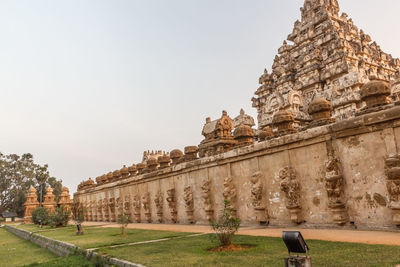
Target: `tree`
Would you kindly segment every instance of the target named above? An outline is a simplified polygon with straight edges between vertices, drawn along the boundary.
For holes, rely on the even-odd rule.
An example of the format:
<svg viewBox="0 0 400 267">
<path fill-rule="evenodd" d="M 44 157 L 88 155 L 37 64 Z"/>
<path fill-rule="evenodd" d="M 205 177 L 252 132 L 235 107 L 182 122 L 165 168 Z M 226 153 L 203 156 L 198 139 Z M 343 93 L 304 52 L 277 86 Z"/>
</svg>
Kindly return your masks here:
<svg viewBox="0 0 400 267">
<path fill-rule="evenodd" d="M 12 211 L 16 212 L 18 216 L 23 216 L 24 212 L 24 208 L 23 204 L 25 203 L 27 193 L 30 187 L 33 186 L 37 188 L 39 202 L 42 198 L 45 190 L 47 186 L 51 186 L 53 188 L 57 201 L 61 192 L 62 186 L 62 181 L 50 176 L 47 164 L 43 166 L 34 162 L 33 155 L 28 153 L 21 156 L 15 154 L 5 155 L 0 152 L 0 210 L 5 211 Z"/>
<path fill-rule="evenodd" d="M 127 213 L 124 214 L 119 216 L 117 222 L 121 225 L 120 228 L 121 232 L 121 236 L 125 236 L 125 229 L 129 223 L 130 222 L 130 218 L 129 214 L 125 214 Z"/>
<path fill-rule="evenodd" d="M 231 245 L 232 243 L 232 238 L 234 235 L 238 230 L 240 226 L 240 222 L 239 218 L 233 217 L 232 214 L 232 209 L 231 211 L 229 200 L 224 200 L 224 209 L 222 214 L 220 218 L 216 221 L 211 221 L 211 225 L 217 236 L 222 247 L 227 247 Z"/>
</svg>

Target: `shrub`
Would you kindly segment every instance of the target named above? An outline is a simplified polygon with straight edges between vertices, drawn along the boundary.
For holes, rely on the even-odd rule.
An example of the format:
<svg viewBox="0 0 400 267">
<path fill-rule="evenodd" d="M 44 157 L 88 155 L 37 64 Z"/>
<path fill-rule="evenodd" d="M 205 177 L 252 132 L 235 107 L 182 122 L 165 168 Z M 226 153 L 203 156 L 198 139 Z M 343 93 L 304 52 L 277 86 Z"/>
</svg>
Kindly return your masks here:
<svg viewBox="0 0 400 267">
<path fill-rule="evenodd" d="M 47 225 L 49 224 L 49 215 L 47 210 L 43 207 L 37 207 L 32 213 L 32 217 L 34 224 L 38 224 Z"/>
<path fill-rule="evenodd" d="M 55 213 L 51 214 L 49 220 L 49 222 L 50 226 L 55 227 L 64 227 L 68 225 L 68 222 L 71 214 L 70 211 L 66 210 L 64 206 L 62 206 L 60 207 L 55 209 Z"/>
<path fill-rule="evenodd" d="M 121 236 L 124 236 L 125 234 L 125 229 L 127 225 L 128 225 L 130 221 L 130 217 L 128 213 L 127 215 L 126 212 L 124 215 L 120 215 L 118 218 L 117 222 L 122 226 L 120 226 L 121 232 Z"/>
<path fill-rule="evenodd" d="M 238 230 L 240 226 L 240 222 L 239 218 L 235 217 L 232 216 L 232 211 L 230 207 L 230 204 L 228 200 L 224 200 L 224 206 L 223 213 L 220 218 L 216 221 L 211 221 L 211 225 L 213 229 L 216 233 L 217 238 L 219 239 L 220 245 L 226 247 L 231 245 L 232 243 L 232 238 L 234 235 Z"/>
</svg>

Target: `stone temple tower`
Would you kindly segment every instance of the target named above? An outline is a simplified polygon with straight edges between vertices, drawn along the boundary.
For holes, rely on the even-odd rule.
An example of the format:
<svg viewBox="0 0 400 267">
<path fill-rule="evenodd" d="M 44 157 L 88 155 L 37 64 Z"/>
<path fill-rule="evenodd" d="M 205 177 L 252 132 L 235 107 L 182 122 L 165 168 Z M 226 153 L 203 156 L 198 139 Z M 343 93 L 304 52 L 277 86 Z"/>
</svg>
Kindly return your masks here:
<svg viewBox="0 0 400 267">
<path fill-rule="evenodd" d="M 253 99 L 253 107 L 257 108 L 259 127 L 261 129 L 272 124 L 273 115 L 282 108 L 292 112 L 296 121 L 295 126 L 305 125 L 310 119 L 308 112 L 308 107 L 312 100 L 318 97 L 323 97 L 331 102 L 333 106 L 333 117 L 339 120 L 353 117 L 357 111 L 365 105 L 360 98 L 359 89 L 373 76 L 378 79 L 393 83 L 400 70 L 400 61 L 389 54 L 383 52 L 376 42 L 372 42 L 371 37 L 355 26 L 352 20 L 345 13 L 339 14 L 339 5 L 337 0 L 306 0 L 301 10 L 301 20 L 295 22 L 293 31 L 283 43 L 274 60 L 271 74 L 266 69 L 259 80 L 260 86 Z"/>
</svg>

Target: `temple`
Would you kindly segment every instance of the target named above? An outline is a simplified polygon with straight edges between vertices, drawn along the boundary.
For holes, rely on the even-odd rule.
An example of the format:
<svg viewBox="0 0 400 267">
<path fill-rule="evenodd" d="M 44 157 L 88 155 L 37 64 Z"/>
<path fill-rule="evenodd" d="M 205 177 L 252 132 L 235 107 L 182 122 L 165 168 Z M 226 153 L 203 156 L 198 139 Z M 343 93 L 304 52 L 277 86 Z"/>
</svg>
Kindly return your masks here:
<svg viewBox="0 0 400 267">
<path fill-rule="evenodd" d="M 259 80 L 261 85 L 252 101 L 258 112 L 258 128 L 253 118 L 242 111 L 232 119 L 225 110 L 220 117 L 214 120 L 207 118 L 201 132 L 204 138 L 198 146 L 193 145 L 167 152 L 161 151 L 144 152 L 142 161 L 99 176 L 82 182 L 78 187 L 73 206 L 84 211 L 85 221 L 116 221 L 119 215 L 129 214 L 132 222 L 199 224 L 205 224 L 214 219 L 220 214 L 226 199 L 235 215 L 246 225 L 267 225 L 279 227 L 301 224 L 305 227 L 325 227 L 371 229 L 398 229 L 400 222 L 400 61 L 385 52 L 366 34 L 355 26 L 352 20 L 344 13 L 339 16 L 339 6 L 337 0 L 306 0 L 301 10 L 301 20 L 295 22 L 293 31 L 279 50 L 270 73 L 266 70 Z M 29 205 L 37 205 L 32 199 Z"/>
<path fill-rule="evenodd" d="M 266 69 L 259 80 L 260 85 L 253 99 L 253 105 L 258 111 L 259 130 L 272 125 L 273 116 L 282 107 L 291 112 L 295 117 L 295 126 L 300 127 L 308 124 L 311 120 L 308 110 L 310 103 L 316 98 L 322 97 L 331 102 L 333 107 L 333 119 L 342 120 L 354 117 L 357 111 L 362 108 L 364 104 L 360 97 L 361 86 L 369 81 L 369 77 L 374 76 L 381 81 L 394 82 L 400 70 L 400 61 L 389 54 L 383 52 L 378 44 L 372 41 L 370 36 L 356 26 L 346 13 L 339 14 L 338 0 L 307 0 L 301 10 L 301 20 L 295 21 L 293 31 L 287 38 L 279 49 L 273 63 L 271 74 Z"/>
</svg>

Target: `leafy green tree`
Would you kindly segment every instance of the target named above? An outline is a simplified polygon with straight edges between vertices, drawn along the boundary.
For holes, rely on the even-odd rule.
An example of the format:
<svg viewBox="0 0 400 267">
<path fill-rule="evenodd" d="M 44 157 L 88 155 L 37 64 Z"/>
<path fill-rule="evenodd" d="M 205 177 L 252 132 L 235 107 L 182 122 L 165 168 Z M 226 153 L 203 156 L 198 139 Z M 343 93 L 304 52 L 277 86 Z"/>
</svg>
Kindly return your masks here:
<svg viewBox="0 0 400 267">
<path fill-rule="evenodd" d="M 30 187 L 33 186 L 38 190 L 38 200 L 42 201 L 45 190 L 50 185 L 53 189 L 57 201 L 62 189 L 62 181 L 50 176 L 48 169 L 48 165 L 41 165 L 34 162 L 33 155 L 28 153 L 20 156 L 15 154 L 5 155 L 0 152 L 0 211 L 12 211 L 16 212 L 18 216 L 23 216 L 24 212 L 24 205 L 26 198 L 26 196 Z"/>
<path fill-rule="evenodd" d="M 71 214 L 72 213 L 63 206 L 60 207 L 55 209 L 55 213 L 49 215 L 49 222 L 50 226 L 55 227 L 64 227 L 68 225 L 69 219 Z"/>
<path fill-rule="evenodd" d="M 49 216 L 48 212 L 45 208 L 41 207 L 37 207 L 32 213 L 32 218 L 34 223 L 37 224 L 48 225 L 49 223 Z"/>
</svg>

